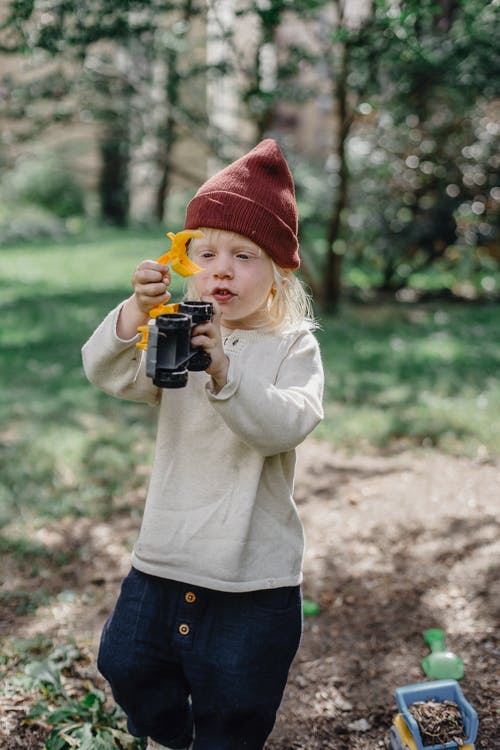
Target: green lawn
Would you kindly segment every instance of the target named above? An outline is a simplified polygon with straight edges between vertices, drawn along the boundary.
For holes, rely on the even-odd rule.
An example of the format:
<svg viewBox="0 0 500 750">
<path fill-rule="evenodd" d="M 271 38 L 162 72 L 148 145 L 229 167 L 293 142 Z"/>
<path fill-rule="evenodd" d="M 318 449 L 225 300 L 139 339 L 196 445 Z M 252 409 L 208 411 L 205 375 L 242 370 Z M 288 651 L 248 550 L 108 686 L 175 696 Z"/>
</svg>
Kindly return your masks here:
<svg viewBox="0 0 500 750">
<path fill-rule="evenodd" d="M 2 437 L 0 448 L 0 525 L 27 524 L 69 514 L 108 514 L 119 504 L 126 506 L 129 498 L 145 485 L 155 431 L 154 411 L 146 406 L 125 403 L 104 395 L 86 382 L 81 369 L 80 347 L 108 310 L 131 291 L 130 280 L 135 264 L 144 257 L 157 257 L 169 247 L 161 233 L 106 231 L 89 239 L 60 244 L 12 247 L 0 249 L 1 360 L 0 419 Z M 346 306 L 337 317 L 321 320 L 320 338 L 326 371 L 326 418 L 316 434 L 350 450 L 383 447 L 434 445 L 445 450 L 485 458 L 500 452 L 500 427 L 494 415 L 500 413 L 500 387 L 498 383 L 500 352 L 496 327 L 498 308 L 493 305 L 461 305 L 451 303 L 439 306 L 421 305 Z"/>
<path fill-rule="evenodd" d="M 498 377 L 500 370 L 499 306 L 492 304 L 461 304 L 449 302 L 429 305 L 392 304 L 381 306 L 361 306 L 344 309 L 337 318 L 322 321 L 323 330 L 319 333 L 326 370 L 326 419 L 317 433 L 351 450 L 365 446 L 436 446 L 440 449 L 481 459 L 500 454 L 500 382 Z"/>
<path fill-rule="evenodd" d="M 149 460 L 154 424 L 154 413 L 151 409 L 111 399 L 90 386 L 83 376 L 80 354 L 82 344 L 109 309 L 130 292 L 130 279 L 136 263 L 144 257 L 156 257 L 168 248 L 168 241 L 161 236 L 155 237 L 131 233 L 108 232 L 93 240 L 63 245 L 20 247 L 0 250 L 1 347 L 2 357 L 0 400 L 0 421 L 2 428 L 0 462 L 2 477 L 0 504 L 3 523 L 20 514 L 26 519 L 32 515 L 58 517 L 70 512 L 85 514 L 98 510 L 104 514 L 115 492 L 124 500 L 137 483 L 142 464 Z"/>
</svg>

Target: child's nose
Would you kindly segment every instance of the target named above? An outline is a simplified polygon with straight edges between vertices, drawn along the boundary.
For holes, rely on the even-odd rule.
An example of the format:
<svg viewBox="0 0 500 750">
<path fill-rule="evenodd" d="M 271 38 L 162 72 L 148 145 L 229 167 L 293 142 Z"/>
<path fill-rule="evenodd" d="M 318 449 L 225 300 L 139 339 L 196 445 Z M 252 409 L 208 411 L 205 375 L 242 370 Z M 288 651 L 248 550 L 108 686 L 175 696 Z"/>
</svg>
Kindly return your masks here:
<svg viewBox="0 0 500 750">
<path fill-rule="evenodd" d="M 231 259 L 223 255 L 222 255 L 217 258 L 216 266 L 214 270 L 215 275 L 220 278 L 227 278 L 233 276 L 233 272 L 232 263 Z"/>
</svg>

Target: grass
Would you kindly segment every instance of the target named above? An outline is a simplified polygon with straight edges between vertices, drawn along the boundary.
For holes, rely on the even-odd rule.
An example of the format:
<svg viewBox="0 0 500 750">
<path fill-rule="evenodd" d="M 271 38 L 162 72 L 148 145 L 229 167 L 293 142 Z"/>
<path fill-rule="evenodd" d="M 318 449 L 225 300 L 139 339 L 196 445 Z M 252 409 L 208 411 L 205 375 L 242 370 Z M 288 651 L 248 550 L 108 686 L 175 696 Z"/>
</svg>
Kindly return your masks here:
<svg viewBox="0 0 500 750">
<path fill-rule="evenodd" d="M 500 388 L 498 377 L 500 366 L 500 345 L 498 341 L 498 306 L 491 304 L 461 304 L 450 302 L 445 304 L 362 306 L 345 309 L 337 318 L 326 320 L 319 335 L 326 369 L 326 419 L 317 434 L 349 449 L 372 446 L 382 447 L 408 445 L 436 446 L 445 451 L 484 459 L 500 453 L 500 428 L 497 421 L 490 417 L 500 409 Z"/>
<path fill-rule="evenodd" d="M 0 506 L 7 519 L 15 514 L 58 517 L 70 512 L 85 513 L 99 505 L 102 512 L 119 486 L 122 497 L 137 486 L 133 473 L 149 456 L 154 418 L 152 410 L 112 400 L 88 385 L 82 373 L 80 350 L 83 343 L 108 310 L 129 293 L 132 270 L 141 257 L 157 257 L 165 247 L 162 237 L 154 238 L 114 232 L 94 240 L 66 246 L 21 246 L 0 251 L 2 328 L 0 340 L 2 351 L 2 387 L 0 391 L 0 417 L 3 435 L 1 454 L 3 484 L 1 489 Z"/>
<path fill-rule="evenodd" d="M 107 312 L 129 292 L 133 267 L 144 257 L 158 257 L 167 247 L 161 232 L 107 231 L 67 244 L 21 245 L 0 250 L 1 349 L 2 357 L 0 400 L 1 448 L 0 524 L 9 535 L 4 545 L 16 546 L 15 528 L 25 528 L 68 515 L 109 515 L 119 505 L 125 507 L 130 497 L 143 490 L 151 456 L 155 429 L 153 409 L 112 399 L 88 384 L 83 376 L 79 348 Z M 395 441 L 415 445 L 433 445 L 455 453 L 486 457 L 500 453 L 500 427 L 491 417 L 500 407 L 500 389 L 496 378 L 500 361 L 500 348 L 495 337 L 497 306 L 448 304 L 439 306 L 393 304 L 344 308 L 337 317 L 322 320 L 319 334 L 326 370 L 326 418 L 316 434 L 346 449 L 393 446 Z"/>
</svg>

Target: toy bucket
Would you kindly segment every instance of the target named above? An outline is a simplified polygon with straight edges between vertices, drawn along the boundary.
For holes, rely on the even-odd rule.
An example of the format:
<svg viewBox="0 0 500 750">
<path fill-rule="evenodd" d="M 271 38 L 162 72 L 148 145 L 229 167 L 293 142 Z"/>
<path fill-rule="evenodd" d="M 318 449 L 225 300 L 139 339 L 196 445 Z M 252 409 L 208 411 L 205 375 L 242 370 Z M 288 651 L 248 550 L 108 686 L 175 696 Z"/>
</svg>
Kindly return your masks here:
<svg viewBox="0 0 500 750">
<path fill-rule="evenodd" d="M 423 746 L 417 722 L 409 711 L 409 707 L 416 702 L 436 701 L 437 702 L 452 701 L 457 704 L 463 721 L 465 736 L 463 745 L 471 744 L 475 742 L 478 726 L 478 721 L 476 712 L 466 700 L 456 680 L 439 680 L 409 685 L 395 689 L 396 702 L 403 718 L 414 739 L 417 750 L 455 750 L 459 747 L 455 741 Z"/>
</svg>

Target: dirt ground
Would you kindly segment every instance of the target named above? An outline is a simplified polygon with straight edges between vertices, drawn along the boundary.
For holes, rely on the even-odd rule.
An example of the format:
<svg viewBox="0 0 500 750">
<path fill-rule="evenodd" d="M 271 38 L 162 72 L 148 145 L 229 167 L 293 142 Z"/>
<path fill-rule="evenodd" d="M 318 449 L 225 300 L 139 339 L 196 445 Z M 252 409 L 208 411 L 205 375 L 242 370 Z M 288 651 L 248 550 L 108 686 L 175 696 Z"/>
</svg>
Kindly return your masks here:
<svg viewBox="0 0 500 750">
<path fill-rule="evenodd" d="M 296 496 L 307 537 L 303 595 L 320 603 L 320 614 L 306 618 L 302 643 L 294 665 L 276 726 L 265 750 L 371 750 L 389 747 L 389 731 L 396 708 L 393 691 L 398 687 L 426 679 L 419 663 L 428 651 L 421 634 L 430 626 L 446 630 L 447 646 L 461 656 L 466 667 L 461 689 L 478 714 L 480 726 L 475 748 L 494 750 L 500 748 L 500 540 L 498 511 L 500 504 L 500 464 L 450 457 L 431 450 L 348 455 L 334 451 L 328 444 L 309 440 L 299 450 Z M 2 564 L 2 579 L 12 591 L 43 586 L 56 595 L 33 613 L 21 616 L 8 609 L 2 615 L 2 634 L 15 633 L 18 637 L 49 636 L 59 641 L 73 638 L 90 653 L 88 676 L 98 682 L 93 659 L 100 629 L 115 599 L 121 578 L 129 567 L 129 554 L 140 520 L 139 503 L 135 512 L 118 511 L 109 521 L 96 523 L 84 518 L 50 526 L 37 532 L 34 538 L 55 549 L 78 548 L 78 555 L 56 570 L 42 571 L 41 579 L 33 579 L 6 557 Z M 22 724 L 25 709 L 4 699 L 0 705 L 0 749 L 40 750 L 44 735 Z M 73 595 L 57 596 L 61 591 L 73 591 Z"/>
</svg>

